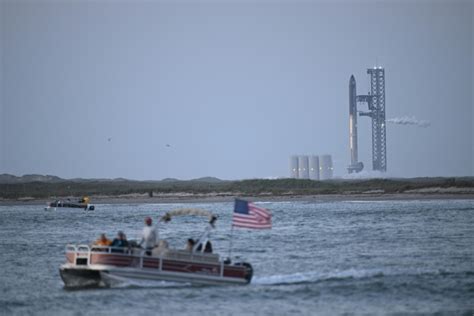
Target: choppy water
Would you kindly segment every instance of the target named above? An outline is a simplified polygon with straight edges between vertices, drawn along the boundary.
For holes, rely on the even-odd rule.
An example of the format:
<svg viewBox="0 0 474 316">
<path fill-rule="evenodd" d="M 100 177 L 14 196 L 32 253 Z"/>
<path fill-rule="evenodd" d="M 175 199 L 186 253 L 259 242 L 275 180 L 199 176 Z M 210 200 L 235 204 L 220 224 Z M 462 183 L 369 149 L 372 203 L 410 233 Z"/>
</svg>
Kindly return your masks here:
<svg viewBox="0 0 474 316">
<path fill-rule="evenodd" d="M 436 200 L 430 201 L 324 202 L 272 202 L 262 204 L 273 211 L 273 229 L 264 231 L 235 229 L 233 236 L 233 254 L 251 262 L 254 268 L 254 278 L 249 286 L 201 287 L 173 284 L 128 284 L 109 289 L 70 291 L 64 289 L 58 271 L 58 266 L 64 262 L 64 247 L 66 243 L 89 243 L 104 231 L 112 238 L 118 230 L 124 230 L 129 238 L 137 238 L 141 230 L 143 217 L 150 215 L 157 218 L 166 211 L 183 206 L 203 208 L 219 214 L 217 229 L 213 235 L 213 246 L 217 252 L 227 254 L 233 203 L 128 205 L 97 205 L 94 212 L 66 209 L 45 212 L 42 206 L 0 206 L 0 314 L 46 314 L 77 315 L 88 314 L 107 315 L 111 314 L 214 315 L 264 315 L 419 314 L 474 315 L 474 200 Z M 182 218 L 171 223 L 159 225 L 160 237 L 169 239 L 171 245 L 183 248 L 186 238 L 197 237 L 205 227 L 204 222 L 194 219 Z"/>
</svg>

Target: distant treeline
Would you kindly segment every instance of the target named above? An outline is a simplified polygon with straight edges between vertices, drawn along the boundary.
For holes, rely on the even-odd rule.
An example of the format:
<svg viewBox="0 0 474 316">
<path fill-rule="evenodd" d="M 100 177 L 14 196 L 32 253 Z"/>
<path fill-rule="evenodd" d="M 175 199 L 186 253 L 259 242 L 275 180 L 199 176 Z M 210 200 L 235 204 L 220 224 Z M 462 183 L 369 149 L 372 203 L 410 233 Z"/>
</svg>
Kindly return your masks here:
<svg viewBox="0 0 474 316">
<path fill-rule="evenodd" d="M 132 194 L 147 194 L 151 196 L 162 193 L 189 193 L 193 194 L 222 193 L 251 196 L 262 195 L 302 195 L 335 194 L 380 193 L 403 193 L 410 190 L 429 188 L 474 188 L 474 177 L 464 177 L 462 178 L 429 178 L 395 179 L 340 180 L 332 180 L 318 181 L 298 179 L 277 179 L 273 180 L 259 179 L 236 181 L 205 181 L 199 180 L 181 181 L 177 180 L 167 181 L 96 180 L 47 182 L 8 183 L 0 185 L 0 197 L 6 199 L 16 199 L 28 197 L 40 199 L 71 196 L 92 196 L 96 195 L 113 196 Z"/>
</svg>

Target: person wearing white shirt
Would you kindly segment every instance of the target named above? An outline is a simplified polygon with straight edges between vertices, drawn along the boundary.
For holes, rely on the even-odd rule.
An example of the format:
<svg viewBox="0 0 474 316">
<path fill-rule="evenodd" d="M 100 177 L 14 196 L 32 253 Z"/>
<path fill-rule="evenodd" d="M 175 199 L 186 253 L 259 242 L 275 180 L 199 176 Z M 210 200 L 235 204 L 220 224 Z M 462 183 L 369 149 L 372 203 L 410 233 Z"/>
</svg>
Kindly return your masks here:
<svg viewBox="0 0 474 316">
<path fill-rule="evenodd" d="M 150 217 L 146 217 L 145 220 L 145 227 L 143 228 L 142 237 L 140 242 L 139 245 L 146 250 L 146 255 L 151 255 L 151 250 L 157 245 L 158 239 L 158 233 L 156 229 L 152 224 L 152 220 Z"/>
</svg>

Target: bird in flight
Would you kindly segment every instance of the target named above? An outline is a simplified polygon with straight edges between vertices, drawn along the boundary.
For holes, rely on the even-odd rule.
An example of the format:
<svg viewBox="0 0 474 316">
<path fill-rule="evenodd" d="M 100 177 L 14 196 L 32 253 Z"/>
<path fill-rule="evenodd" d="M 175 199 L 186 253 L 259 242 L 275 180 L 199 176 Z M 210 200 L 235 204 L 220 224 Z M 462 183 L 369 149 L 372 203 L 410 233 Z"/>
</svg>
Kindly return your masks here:
<svg viewBox="0 0 474 316">
<path fill-rule="evenodd" d="M 166 144 L 166 147 L 171 147 L 171 145 L 170 144 Z"/>
</svg>

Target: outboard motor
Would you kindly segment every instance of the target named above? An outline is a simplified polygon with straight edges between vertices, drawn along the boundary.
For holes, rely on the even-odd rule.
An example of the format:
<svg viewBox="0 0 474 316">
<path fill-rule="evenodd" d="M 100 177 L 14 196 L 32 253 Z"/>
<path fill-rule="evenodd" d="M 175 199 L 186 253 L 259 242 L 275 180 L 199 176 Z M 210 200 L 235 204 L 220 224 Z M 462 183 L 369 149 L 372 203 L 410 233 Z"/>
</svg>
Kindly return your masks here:
<svg viewBox="0 0 474 316">
<path fill-rule="evenodd" d="M 246 262 L 238 262 L 234 264 L 236 265 L 234 266 L 242 266 L 246 267 L 245 274 L 245 278 L 247 281 L 247 283 L 250 283 L 253 276 L 253 268 L 251 264 Z"/>
</svg>

